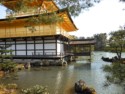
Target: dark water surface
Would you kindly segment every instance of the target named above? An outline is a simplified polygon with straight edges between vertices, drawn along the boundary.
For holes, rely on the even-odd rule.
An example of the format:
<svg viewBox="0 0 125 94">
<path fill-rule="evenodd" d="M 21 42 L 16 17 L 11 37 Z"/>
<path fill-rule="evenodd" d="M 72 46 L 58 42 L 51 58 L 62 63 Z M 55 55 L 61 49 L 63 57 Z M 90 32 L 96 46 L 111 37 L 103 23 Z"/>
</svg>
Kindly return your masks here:
<svg viewBox="0 0 125 94">
<path fill-rule="evenodd" d="M 50 93 L 51 94 L 75 94 L 73 90 L 74 84 L 74 83 L 80 79 L 83 79 L 86 83 L 89 86 L 94 87 L 97 92 L 97 94 L 124 94 L 122 88 L 118 87 L 120 86 L 111 85 L 110 87 L 106 88 L 103 87 L 103 86 L 105 79 L 105 73 L 101 70 L 102 66 L 110 63 L 107 63 L 101 60 L 101 58 L 102 56 L 111 57 L 115 55 L 116 54 L 111 53 L 101 52 L 94 52 L 92 58 L 94 59 L 90 62 L 91 61 L 87 61 L 81 60 L 82 61 L 73 62 L 67 66 L 65 67 L 58 66 L 48 67 L 43 67 L 38 69 L 38 68 L 27 70 L 25 70 L 18 72 L 18 80 L 10 80 L 6 79 L 4 80 L 0 80 L 4 83 L 5 82 L 11 82 L 17 83 L 20 88 L 24 88 L 33 86 L 37 84 L 45 86 L 47 86 Z"/>
</svg>

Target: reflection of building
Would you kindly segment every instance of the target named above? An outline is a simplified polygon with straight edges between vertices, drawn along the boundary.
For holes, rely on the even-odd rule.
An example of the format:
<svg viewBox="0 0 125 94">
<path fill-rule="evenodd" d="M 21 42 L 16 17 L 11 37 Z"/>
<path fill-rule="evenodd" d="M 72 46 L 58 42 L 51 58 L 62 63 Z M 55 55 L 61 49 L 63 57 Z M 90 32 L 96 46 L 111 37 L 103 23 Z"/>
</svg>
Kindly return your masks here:
<svg viewBox="0 0 125 94">
<path fill-rule="evenodd" d="M 6 46 L 6 45 L 10 44 L 12 45 L 9 49 L 13 50 L 13 58 L 24 58 L 22 59 L 29 58 L 60 58 L 60 56 L 63 57 L 66 55 L 68 42 L 71 38 L 71 36 L 67 33 L 69 32 L 76 31 L 77 29 L 72 20 L 67 10 L 68 9 L 59 9 L 53 1 L 54 0 L 34 0 L 30 3 L 24 5 L 30 6 L 29 11 L 28 11 L 24 13 L 22 12 L 16 12 L 15 13 L 14 8 L 19 0 L 3 0 L 3 5 L 12 10 L 13 12 L 13 14 L 9 13 L 7 13 L 7 17 L 14 15 L 14 19 L 11 21 L 6 20 L 9 18 L 4 19 L 0 19 L 0 45 Z M 62 21 L 51 24 L 46 24 L 42 23 L 38 24 L 31 23 L 29 24 L 33 26 L 27 26 L 26 20 L 30 18 L 31 17 L 38 17 L 38 14 L 42 14 L 45 16 L 51 15 L 51 14 L 54 10 L 57 15 L 57 16 L 62 18 L 64 20 Z M 32 9 L 33 6 L 36 6 L 39 5 L 39 8 L 35 9 Z M 34 32 L 31 31 L 33 30 Z"/>
</svg>

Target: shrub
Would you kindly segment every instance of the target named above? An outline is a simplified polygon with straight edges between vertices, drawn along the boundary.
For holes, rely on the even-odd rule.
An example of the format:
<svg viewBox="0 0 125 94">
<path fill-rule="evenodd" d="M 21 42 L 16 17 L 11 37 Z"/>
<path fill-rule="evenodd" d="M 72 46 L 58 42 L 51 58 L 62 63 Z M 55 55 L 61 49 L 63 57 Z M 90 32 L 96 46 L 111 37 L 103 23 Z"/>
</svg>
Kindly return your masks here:
<svg viewBox="0 0 125 94">
<path fill-rule="evenodd" d="M 5 62 L 7 63 L 2 63 L 0 64 L 1 70 L 5 71 L 9 71 L 10 72 L 15 70 L 16 64 L 17 63 L 11 62 Z"/>
<path fill-rule="evenodd" d="M 7 84 L 6 87 L 6 89 L 17 89 L 17 84 Z"/>
<path fill-rule="evenodd" d="M 47 90 L 47 87 L 44 87 L 40 85 L 36 85 L 30 88 L 24 89 L 22 89 L 22 94 L 49 94 Z"/>
</svg>

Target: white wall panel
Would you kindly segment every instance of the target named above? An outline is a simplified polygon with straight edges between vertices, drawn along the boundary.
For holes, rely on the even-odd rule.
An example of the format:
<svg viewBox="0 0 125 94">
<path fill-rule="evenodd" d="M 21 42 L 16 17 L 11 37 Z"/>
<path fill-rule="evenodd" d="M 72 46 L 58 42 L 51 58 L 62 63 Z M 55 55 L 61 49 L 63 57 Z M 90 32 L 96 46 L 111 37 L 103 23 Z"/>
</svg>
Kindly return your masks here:
<svg viewBox="0 0 125 94">
<path fill-rule="evenodd" d="M 26 49 L 26 45 L 24 44 L 22 45 L 16 45 L 16 49 L 19 50 L 25 50 Z"/>
<path fill-rule="evenodd" d="M 11 48 L 13 50 L 15 50 L 15 45 L 12 45 Z"/>
<path fill-rule="evenodd" d="M 27 55 L 34 55 L 34 51 L 27 51 Z"/>
<path fill-rule="evenodd" d="M 43 49 L 43 44 L 36 44 L 35 47 L 36 45 L 36 49 Z"/>
<path fill-rule="evenodd" d="M 34 44 L 27 44 L 27 49 L 34 49 Z"/>
<path fill-rule="evenodd" d="M 0 44 L 5 44 L 5 42 L 0 42 Z"/>
<path fill-rule="evenodd" d="M 55 43 L 50 43 L 52 44 L 44 44 L 44 49 L 55 49 L 56 47 Z"/>
<path fill-rule="evenodd" d="M 5 49 L 10 50 L 11 50 L 11 47 L 9 47 Z"/>
<path fill-rule="evenodd" d="M 64 45 L 62 44 L 60 44 L 60 52 L 63 53 L 64 53 Z"/>
<path fill-rule="evenodd" d="M 56 55 L 56 51 L 54 50 L 46 50 L 45 52 L 44 50 L 44 55 Z"/>
<path fill-rule="evenodd" d="M 57 43 L 57 54 L 64 53 L 64 45 L 59 43 Z"/>
<path fill-rule="evenodd" d="M 60 53 L 60 48 L 61 50 L 60 46 L 59 42 L 58 44 L 57 42 L 57 53 Z"/>
<path fill-rule="evenodd" d="M 43 55 L 43 51 L 36 51 L 36 55 Z"/>
<path fill-rule="evenodd" d="M 12 55 L 15 55 L 15 51 L 14 52 L 13 50 Z"/>
<path fill-rule="evenodd" d="M 57 40 L 57 42 L 60 42 L 60 40 Z"/>
<path fill-rule="evenodd" d="M 16 51 L 17 55 L 26 55 L 26 51 L 17 51 L 17 53 Z"/>
</svg>

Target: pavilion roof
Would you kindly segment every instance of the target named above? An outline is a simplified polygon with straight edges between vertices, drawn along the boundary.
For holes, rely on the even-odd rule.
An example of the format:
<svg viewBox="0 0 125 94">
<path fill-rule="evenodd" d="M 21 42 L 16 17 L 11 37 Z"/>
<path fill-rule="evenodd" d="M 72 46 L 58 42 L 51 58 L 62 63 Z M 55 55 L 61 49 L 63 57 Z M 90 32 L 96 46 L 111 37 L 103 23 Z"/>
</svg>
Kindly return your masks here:
<svg viewBox="0 0 125 94">
<path fill-rule="evenodd" d="M 28 0 L 22 0 L 24 1 L 28 4 L 27 5 L 32 7 L 35 6 L 39 6 L 43 7 L 43 4 L 45 6 L 47 10 L 50 10 L 50 5 L 52 10 L 52 11 L 56 11 L 59 10 L 59 9 L 53 0 L 33 0 L 33 1 L 29 3 L 29 2 L 26 1 Z M 3 3 L 2 4 L 6 7 L 12 10 L 14 10 L 15 7 L 20 0 L 3 0 Z"/>
<path fill-rule="evenodd" d="M 70 43 L 72 45 L 93 45 L 97 42 L 93 39 L 74 39 L 76 40 L 71 40 Z"/>
<path fill-rule="evenodd" d="M 76 31 L 77 29 L 77 28 L 74 23 L 69 14 L 68 9 L 62 9 L 55 12 L 64 19 L 63 20 L 63 21 L 58 24 L 58 25 L 66 31 L 69 32 Z M 39 15 L 37 14 L 35 15 L 29 15 L 25 16 L 15 17 L 16 18 L 11 21 L 13 22 L 9 22 L 8 23 L 7 18 L 3 19 L 0 19 L 0 28 L 4 27 L 7 26 L 5 27 L 16 26 L 14 25 L 19 26 L 24 26 L 22 25 L 26 24 L 25 20 L 30 17 L 35 16 L 36 17 Z M 49 14 L 41 14 L 44 15 L 51 15 L 51 13 L 47 13 Z"/>
</svg>

